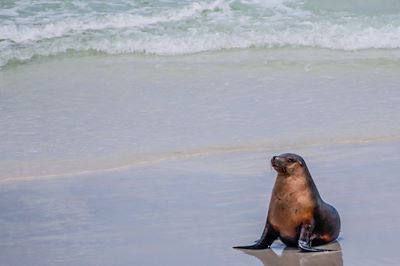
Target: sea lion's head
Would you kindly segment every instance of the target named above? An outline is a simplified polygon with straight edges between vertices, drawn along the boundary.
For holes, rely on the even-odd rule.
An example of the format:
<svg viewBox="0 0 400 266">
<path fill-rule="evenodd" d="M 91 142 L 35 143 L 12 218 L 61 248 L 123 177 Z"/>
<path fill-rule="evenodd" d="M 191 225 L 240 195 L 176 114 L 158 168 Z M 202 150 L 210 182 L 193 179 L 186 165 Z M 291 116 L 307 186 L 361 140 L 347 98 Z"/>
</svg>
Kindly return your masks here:
<svg viewBox="0 0 400 266">
<path fill-rule="evenodd" d="M 287 153 L 276 156 L 273 156 L 271 160 L 271 164 L 274 169 L 279 173 L 277 174 L 289 175 L 293 174 L 300 170 L 301 172 L 306 166 L 304 160 L 301 156 L 294 154 L 290 153 Z"/>
</svg>

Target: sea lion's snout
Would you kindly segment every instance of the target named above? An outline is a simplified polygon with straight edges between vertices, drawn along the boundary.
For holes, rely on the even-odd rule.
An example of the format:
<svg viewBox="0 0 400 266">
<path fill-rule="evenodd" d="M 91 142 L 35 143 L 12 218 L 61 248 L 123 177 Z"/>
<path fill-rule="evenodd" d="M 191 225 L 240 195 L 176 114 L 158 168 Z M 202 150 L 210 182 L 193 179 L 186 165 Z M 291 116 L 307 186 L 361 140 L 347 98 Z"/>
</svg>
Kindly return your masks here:
<svg viewBox="0 0 400 266">
<path fill-rule="evenodd" d="M 271 160 L 271 164 L 274 166 L 275 165 L 283 165 L 285 162 L 285 158 L 280 156 L 273 156 Z"/>
<path fill-rule="evenodd" d="M 278 172 L 285 172 L 286 170 L 286 164 L 285 159 L 279 156 L 273 156 L 271 160 L 271 164 L 274 169 Z"/>
<path fill-rule="evenodd" d="M 276 165 L 276 161 L 278 157 L 279 156 L 273 156 L 271 160 L 271 164 L 272 166 Z"/>
</svg>

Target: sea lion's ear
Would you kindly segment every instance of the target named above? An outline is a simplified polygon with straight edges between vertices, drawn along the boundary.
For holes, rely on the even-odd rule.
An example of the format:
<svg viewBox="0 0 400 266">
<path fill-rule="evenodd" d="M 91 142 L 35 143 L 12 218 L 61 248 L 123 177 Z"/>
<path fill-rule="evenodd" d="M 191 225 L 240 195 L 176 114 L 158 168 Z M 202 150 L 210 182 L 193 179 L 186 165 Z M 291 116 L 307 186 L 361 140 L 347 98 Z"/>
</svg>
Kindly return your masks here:
<svg viewBox="0 0 400 266">
<path fill-rule="evenodd" d="M 303 166 L 303 162 L 299 160 L 298 163 L 299 161 L 300 166 Z"/>
</svg>

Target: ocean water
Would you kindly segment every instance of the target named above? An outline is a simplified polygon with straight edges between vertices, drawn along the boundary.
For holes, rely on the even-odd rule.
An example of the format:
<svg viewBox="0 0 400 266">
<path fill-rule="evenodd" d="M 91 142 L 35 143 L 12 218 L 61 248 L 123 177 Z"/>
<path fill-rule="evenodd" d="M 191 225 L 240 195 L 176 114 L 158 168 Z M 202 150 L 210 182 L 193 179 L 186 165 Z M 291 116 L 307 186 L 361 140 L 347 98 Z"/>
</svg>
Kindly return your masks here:
<svg viewBox="0 0 400 266">
<path fill-rule="evenodd" d="M 400 49 L 400 3 L 395 0 L 380 1 L 376 0 L 363 1 L 359 0 L 344 1 L 310 0 L 233 0 L 171 1 L 167 0 L 141 1 L 116 0 L 110 1 L 84 0 L 50 1 L 4 0 L 0 4 L 0 67 L 13 62 L 27 61 L 37 56 L 45 56 L 84 51 L 92 51 L 110 54 L 125 54 L 129 53 L 163 55 L 189 54 L 208 51 L 218 51 L 223 49 L 265 47 L 269 48 L 284 47 L 308 47 L 350 51 L 369 49 Z M 399 52 L 392 52 L 392 57 L 399 58 Z"/>
<path fill-rule="evenodd" d="M 400 139 L 400 21 L 400 5 L 398 1 L 315 1 L 251 0 L 229 1 L 98 1 L 84 0 L 62 1 L 15 1 L 3 0 L 0 4 L 0 178 L 34 177 L 82 173 L 198 156 L 246 151 L 279 150 L 286 151 L 300 147 L 395 141 Z"/>
</svg>

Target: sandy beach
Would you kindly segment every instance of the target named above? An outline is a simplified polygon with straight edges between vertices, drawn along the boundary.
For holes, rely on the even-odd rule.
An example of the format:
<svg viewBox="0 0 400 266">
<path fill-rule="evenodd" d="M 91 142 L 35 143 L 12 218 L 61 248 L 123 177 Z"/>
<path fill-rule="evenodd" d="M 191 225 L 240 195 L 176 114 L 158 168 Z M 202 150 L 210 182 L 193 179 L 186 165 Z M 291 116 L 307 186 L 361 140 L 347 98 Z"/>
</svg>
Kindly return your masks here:
<svg viewBox="0 0 400 266">
<path fill-rule="evenodd" d="M 0 265 L 207 265 L 396 265 L 400 259 L 397 251 L 396 237 L 400 232 L 398 225 L 400 217 L 397 207 L 400 185 L 396 174 L 399 170 L 398 155 L 399 142 L 382 142 L 295 149 L 291 151 L 304 155 L 321 194 L 326 201 L 336 206 L 342 218 L 342 229 L 338 242 L 330 246 L 336 252 L 305 254 L 276 242 L 271 250 L 250 252 L 246 253 L 232 249 L 233 245 L 250 243 L 258 238 L 263 227 L 268 203 L 275 175 L 265 160 L 278 152 L 272 150 L 199 157 L 183 160 L 171 160 L 142 167 L 86 175 L 30 180 L 3 181 L 0 185 L 1 204 Z"/>
</svg>

